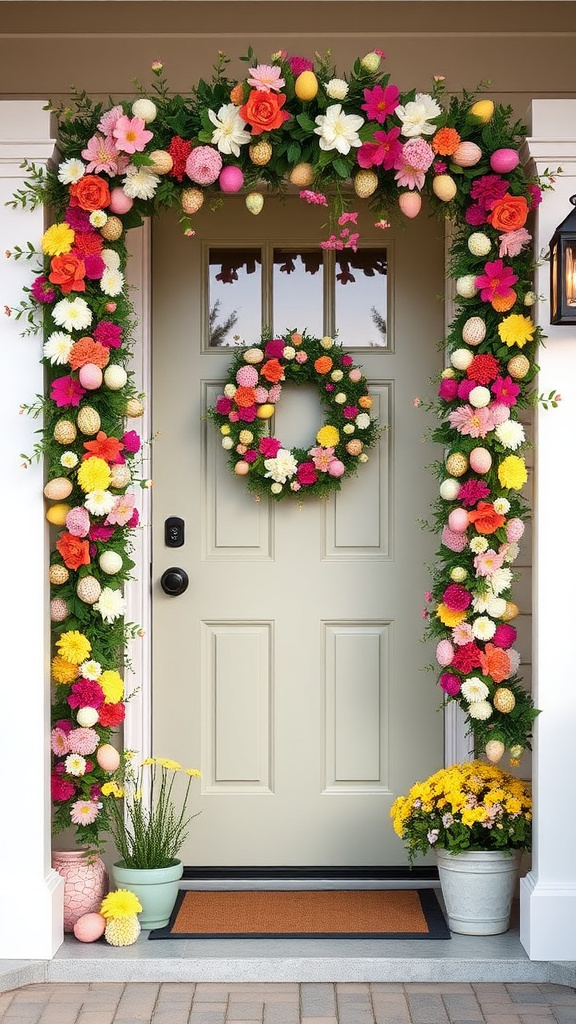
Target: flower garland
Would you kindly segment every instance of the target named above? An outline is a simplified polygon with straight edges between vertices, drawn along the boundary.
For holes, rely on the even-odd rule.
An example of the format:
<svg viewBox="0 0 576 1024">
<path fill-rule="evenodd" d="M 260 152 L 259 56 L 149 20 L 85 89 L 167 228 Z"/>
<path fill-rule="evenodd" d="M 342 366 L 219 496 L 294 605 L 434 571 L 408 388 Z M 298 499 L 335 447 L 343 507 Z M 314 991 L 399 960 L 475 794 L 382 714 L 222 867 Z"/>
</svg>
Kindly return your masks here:
<svg viewBox="0 0 576 1024">
<path fill-rule="evenodd" d="M 199 81 L 189 96 L 171 95 L 157 60 L 149 96 L 141 85 L 136 99 L 106 106 L 75 92 L 72 107 L 57 106 L 61 162 L 45 171 L 28 164 L 29 178 L 12 202 L 23 207 L 46 204 L 56 220 L 42 237 L 42 253 L 16 245 L 14 258 L 41 259 L 41 268 L 18 307 L 6 312 L 29 323 L 25 333 L 43 330 L 48 392 L 29 412 L 44 415 L 42 438 L 34 454 L 47 460 L 47 517 L 57 531 L 49 572 L 54 639 L 53 790 L 56 830 L 75 824 L 79 841 L 96 846 L 107 824 L 100 791 L 117 756 L 109 740 L 124 716 L 125 646 L 137 628 L 125 623 L 122 586 L 132 571 L 130 535 L 137 522 L 132 484 L 141 439 L 124 421 L 144 411 L 128 367 L 132 310 L 125 287 L 125 231 L 167 207 L 180 209 L 183 232 L 194 235 L 193 214 L 207 201 L 217 206 L 227 194 L 245 190 L 248 214 L 261 212 L 267 192 L 281 194 L 289 181 L 304 202 L 327 206 L 330 234 L 320 245 L 333 249 L 358 248 L 358 211 L 349 211 L 352 202 L 384 230 L 397 208 L 408 218 L 418 215 L 424 193 L 433 211 L 458 223 L 449 269 L 457 288 L 457 311 L 446 340 L 451 364 L 442 374 L 436 407 L 440 423 L 433 435 L 447 455 L 437 466 L 441 482 L 434 527 L 441 539 L 433 580 L 430 634 L 436 638 L 442 694 L 462 705 L 478 748 L 496 760 L 507 746 L 515 759 L 528 744 L 535 710 L 519 679 L 511 569 L 529 510 L 521 493 L 528 472 L 521 452 L 527 442 L 517 412 L 529 403 L 540 331 L 529 315 L 534 301 L 528 218 L 540 201 L 540 182 L 525 175 L 518 152 L 526 128 L 511 121 L 511 110 L 466 93 L 448 98 L 438 75 L 430 93 L 401 92 L 381 70 L 383 51 L 375 50 L 356 61 L 349 75 L 337 75 L 328 58 L 311 61 L 279 51 L 264 65 L 247 51 L 248 75 L 241 81 L 225 78 L 226 58 L 220 54 L 211 82 Z M 283 471 L 257 416 L 248 428 L 225 412 L 216 410 L 235 472 L 249 472 L 249 486 L 278 498 L 295 489 L 324 494 L 362 459 L 378 428 L 357 411 L 366 390 L 349 375 L 337 429 L 355 426 L 363 445 L 336 442 L 332 421 L 321 429 L 320 450 L 291 453 L 297 467 Z M 292 336 L 284 338 L 279 366 L 293 378 L 307 364 L 285 354 L 288 347 L 316 357 L 317 341 L 308 338 L 299 349 Z M 345 358 L 338 353 L 336 372 L 346 373 Z M 338 390 L 328 408 L 335 415 Z"/>
<path fill-rule="evenodd" d="M 223 393 L 208 412 L 220 429 L 222 447 L 229 452 L 231 469 L 237 475 L 246 477 L 249 490 L 278 500 L 287 495 L 326 497 L 340 488 L 342 479 L 356 471 L 358 464 L 369 461 L 365 449 L 373 445 L 378 437 L 378 426 L 369 414 L 374 399 L 368 394 L 367 382 L 352 356 L 344 352 L 331 337 L 313 338 L 294 331 L 282 337 L 265 340 L 258 346 L 246 347 L 235 352 Z M 308 382 L 317 385 L 321 402 L 327 413 L 327 420 L 316 434 L 316 445 L 305 449 L 286 449 L 277 438 L 268 435 L 268 426 L 282 392 L 284 380 L 297 385 Z"/>
</svg>

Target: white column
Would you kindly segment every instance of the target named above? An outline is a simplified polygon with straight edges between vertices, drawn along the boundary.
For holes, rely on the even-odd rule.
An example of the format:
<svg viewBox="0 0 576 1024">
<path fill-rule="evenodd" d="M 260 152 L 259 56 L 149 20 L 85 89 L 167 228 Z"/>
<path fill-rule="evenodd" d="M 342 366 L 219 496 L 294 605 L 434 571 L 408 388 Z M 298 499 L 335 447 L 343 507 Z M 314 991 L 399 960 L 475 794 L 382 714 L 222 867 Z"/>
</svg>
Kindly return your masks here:
<svg viewBox="0 0 576 1024">
<path fill-rule="evenodd" d="M 555 390 L 562 396 L 558 409 L 537 409 L 534 484 L 534 609 L 535 631 L 533 657 L 536 706 L 542 710 L 535 731 L 534 783 L 535 826 L 533 869 L 521 883 L 521 942 L 532 960 L 576 960 L 576 815 L 573 808 L 576 779 L 576 643 L 575 614 L 576 546 L 572 541 L 576 488 L 574 449 L 576 437 L 576 326 L 551 326 L 549 322 L 549 263 L 544 261 L 537 271 L 536 290 L 542 298 L 538 305 L 538 320 L 547 338 L 537 357 L 541 369 L 536 388 L 544 396 Z M 568 200 L 576 191 L 576 100 L 536 100 L 532 102 L 527 148 L 539 174 L 561 166 L 564 172 L 556 177 L 554 191 L 546 191 L 538 212 L 535 245 L 536 254 L 546 249 L 557 225 L 573 210 Z"/>
<path fill-rule="evenodd" d="M 2 486 L 0 521 L 2 581 L 3 593 L 0 634 L 2 638 L 2 681 L 0 690 L 0 816 L 2 840 L 0 846 L 0 959 L 51 959 L 63 940 L 63 879 L 51 868 L 49 716 L 49 617 L 47 611 L 48 544 L 42 494 L 42 465 L 23 468 L 21 453 L 31 453 L 41 421 L 19 414 L 20 403 L 32 403 L 43 390 L 40 337 L 20 337 L 26 322 L 5 314 L 5 307 L 16 307 L 24 296 L 22 288 L 32 281 L 31 264 L 5 257 L 5 252 L 32 241 L 37 248 L 44 228 L 44 212 L 41 206 L 33 212 L 9 209 L 5 204 L 23 183 L 25 173 L 19 166 L 25 158 L 41 165 L 51 158 L 55 144 L 50 132 L 50 117 L 40 101 L 0 101 L 0 356 L 0 459 Z"/>
</svg>

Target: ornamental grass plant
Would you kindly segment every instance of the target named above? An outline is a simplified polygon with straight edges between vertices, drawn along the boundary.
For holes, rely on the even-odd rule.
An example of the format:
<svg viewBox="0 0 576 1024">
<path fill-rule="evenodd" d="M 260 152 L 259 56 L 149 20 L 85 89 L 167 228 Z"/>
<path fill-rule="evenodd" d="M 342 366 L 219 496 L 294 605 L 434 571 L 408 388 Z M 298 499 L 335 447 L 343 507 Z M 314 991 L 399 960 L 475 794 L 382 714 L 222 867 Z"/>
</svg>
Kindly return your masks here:
<svg viewBox="0 0 576 1024">
<path fill-rule="evenodd" d="M 424 854 L 437 847 L 454 854 L 471 851 L 531 849 L 532 804 L 530 785 L 493 765 L 477 760 L 442 769 L 422 782 L 416 782 L 407 795 L 396 798 L 390 812 L 395 832 L 404 842 L 411 864 L 418 853 Z"/>
<path fill-rule="evenodd" d="M 176 862 L 178 854 L 188 835 L 190 822 L 200 812 L 188 813 L 188 804 L 192 780 L 200 777 L 200 772 L 194 768 L 185 769 L 175 760 L 149 757 L 142 761 L 138 768 L 133 765 L 134 752 L 125 751 L 119 769 L 113 778 L 102 786 L 102 794 L 106 799 L 110 833 L 117 849 L 123 867 L 141 869 L 167 868 Z"/>
</svg>

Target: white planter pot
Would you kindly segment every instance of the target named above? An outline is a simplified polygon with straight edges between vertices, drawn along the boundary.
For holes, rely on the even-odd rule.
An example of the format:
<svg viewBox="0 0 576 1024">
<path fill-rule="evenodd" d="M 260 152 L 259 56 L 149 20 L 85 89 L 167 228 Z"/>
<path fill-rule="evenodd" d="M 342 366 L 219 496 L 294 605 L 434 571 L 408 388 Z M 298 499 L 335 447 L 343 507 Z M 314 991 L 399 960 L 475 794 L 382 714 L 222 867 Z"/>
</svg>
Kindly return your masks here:
<svg viewBox="0 0 576 1024">
<path fill-rule="evenodd" d="M 441 849 L 436 849 L 436 858 L 449 928 L 456 933 L 479 935 L 490 935 L 505 932 L 509 926 L 511 905 L 520 863 L 520 851 L 473 851 L 453 854 Z"/>
</svg>

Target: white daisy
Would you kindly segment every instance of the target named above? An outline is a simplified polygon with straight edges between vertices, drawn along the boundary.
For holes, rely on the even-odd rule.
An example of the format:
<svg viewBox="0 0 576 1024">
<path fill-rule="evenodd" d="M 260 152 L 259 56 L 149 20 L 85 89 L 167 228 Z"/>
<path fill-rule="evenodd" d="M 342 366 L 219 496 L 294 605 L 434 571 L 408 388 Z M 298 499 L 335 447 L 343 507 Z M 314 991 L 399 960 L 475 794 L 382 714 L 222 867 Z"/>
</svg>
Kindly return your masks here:
<svg viewBox="0 0 576 1024">
<path fill-rule="evenodd" d="M 318 115 L 315 119 L 315 123 L 319 126 L 313 131 L 320 136 L 319 149 L 326 151 L 335 149 L 343 155 L 347 155 L 352 147 L 359 147 L 361 143 L 358 132 L 365 120 L 357 115 L 344 113 L 341 104 L 336 104 L 328 107 L 325 115 Z"/>
<path fill-rule="evenodd" d="M 80 159 L 72 158 L 62 162 L 59 166 L 57 174 L 59 181 L 65 185 L 74 183 L 80 180 L 84 176 L 86 169 L 85 165 Z"/>
<path fill-rule="evenodd" d="M 480 700 L 472 703 L 468 708 L 468 712 L 471 718 L 484 721 L 489 719 L 493 713 L 493 709 L 490 703 L 484 700 Z"/>
<path fill-rule="evenodd" d="M 494 508 L 496 512 L 502 515 L 507 515 L 510 510 L 510 503 L 507 498 L 502 497 L 498 497 L 493 503 Z"/>
<path fill-rule="evenodd" d="M 471 539 L 469 546 L 471 550 L 474 554 L 480 554 L 484 552 L 488 549 L 488 542 L 486 538 L 478 536 Z"/>
<path fill-rule="evenodd" d="M 78 777 L 84 775 L 86 770 L 86 759 L 82 756 L 78 754 L 69 754 L 65 761 L 65 769 L 67 773 Z"/>
<path fill-rule="evenodd" d="M 116 500 L 115 496 L 109 490 L 93 490 L 87 494 L 84 504 L 88 511 L 94 515 L 101 516 L 107 515 L 112 509 Z"/>
<path fill-rule="evenodd" d="M 68 363 L 70 352 L 74 343 L 72 336 L 64 332 L 53 332 L 46 340 L 43 347 L 43 356 L 51 361 L 51 365 L 64 365 Z"/>
<path fill-rule="evenodd" d="M 161 178 L 146 166 L 130 167 L 123 182 L 123 191 L 130 198 L 135 199 L 148 200 L 152 199 L 160 182 Z"/>
<path fill-rule="evenodd" d="M 72 451 L 65 451 L 60 458 L 60 463 L 64 468 L 71 469 L 75 468 L 79 461 L 78 457 L 76 453 Z"/>
<path fill-rule="evenodd" d="M 71 331 L 75 330 L 79 331 L 88 328 L 92 321 L 92 313 L 86 301 L 82 297 L 77 297 L 71 300 L 66 298 L 59 301 L 54 307 L 52 311 L 52 316 L 55 323 L 66 330 Z"/>
<path fill-rule="evenodd" d="M 480 616 L 472 622 L 472 630 L 475 638 L 482 641 L 490 641 L 494 635 L 496 628 L 494 621 L 486 616 Z"/>
<path fill-rule="evenodd" d="M 512 583 L 513 575 L 511 570 L 507 568 L 502 568 L 495 570 L 491 577 L 491 588 L 495 596 L 496 596 L 510 588 Z"/>
<path fill-rule="evenodd" d="M 102 673 L 102 667 L 100 663 L 93 659 L 91 659 L 84 662 L 80 665 L 80 673 L 82 677 L 90 680 L 95 681 L 99 678 Z"/>
<path fill-rule="evenodd" d="M 252 135 L 245 130 L 247 125 L 240 115 L 238 107 L 233 104 L 225 104 L 219 108 L 217 115 L 213 110 L 208 110 L 208 116 L 215 128 L 211 138 L 212 144 L 217 146 L 219 152 L 229 155 L 240 156 L 240 146 L 245 145 L 251 141 Z"/>
<path fill-rule="evenodd" d="M 512 419 L 508 419 L 496 426 L 495 433 L 499 441 L 506 449 L 515 450 L 521 446 L 525 441 L 525 432 L 522 424 Z"/>
<path fill-rule="evenodd" d="M 100 288 L 103 293 L 112 297 L 119 295 L 122 291 L 124 286 L 124 275 L 117 269 L 106 268 L 100 280 Z"/>
<path fill-rule="evenodd" d="M 489 689 L 482 679 L 473 676 L 465 680 L 462 684 L 461 689 L 461 693 L 469 703 L 485 700 L 489 693 Z"/>
<path fill-rule="evenodd" d="M 111 623 L 117 618 L 123 616 L 125 612 L 126 604 L 125 600 L 120 590 L 104 587 L 97 602 L 92 607 L 101 614 L 102 618 L 105 622 Z"/>
<path fill-rule="evenodd" d="M 472 610 L 476 613 L 481 615 L 487 612 L 489 602 L 494 596 L 490 589 L 487 589 L 484 593 L 475 597 L 472 603 Z"/>
<path fill-rule="evenodd" d="M 104 226 L 108 219 L 108 215 L 102 210 L 96 210 L 91 212 L 89 217 L 89 221 L 92 227 L 96 228 L 100 228 Z"/>
</svg>

